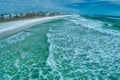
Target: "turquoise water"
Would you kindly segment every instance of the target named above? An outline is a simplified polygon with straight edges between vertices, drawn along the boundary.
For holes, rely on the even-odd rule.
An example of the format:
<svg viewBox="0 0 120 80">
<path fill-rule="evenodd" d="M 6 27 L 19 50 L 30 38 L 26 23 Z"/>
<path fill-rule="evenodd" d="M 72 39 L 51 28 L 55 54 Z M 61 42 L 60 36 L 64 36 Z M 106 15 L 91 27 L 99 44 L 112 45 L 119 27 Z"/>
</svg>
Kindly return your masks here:
<svg viewBox="0 0 120 80">
<path fill-rule="evenodd" d="M 7 38 L 0 40 L 0 80 L 120 80 L 120 27 L 118 26 L 114 27 L 115 25 L 119 25 L 119 19 L 117 19 L 117 22 L 111 22 L 109 19 L 105 21 L 106 20 L 95 19 L 92 17 L 83 17 L 78 15 L 74 15 L 70 17 L 62 18 L 51 21 L 41 24 L 36 25 L 31 28 L 25 30 L 17 33 Z M 113 16 L 112 20 L 115 19 Z"/>
</svg>

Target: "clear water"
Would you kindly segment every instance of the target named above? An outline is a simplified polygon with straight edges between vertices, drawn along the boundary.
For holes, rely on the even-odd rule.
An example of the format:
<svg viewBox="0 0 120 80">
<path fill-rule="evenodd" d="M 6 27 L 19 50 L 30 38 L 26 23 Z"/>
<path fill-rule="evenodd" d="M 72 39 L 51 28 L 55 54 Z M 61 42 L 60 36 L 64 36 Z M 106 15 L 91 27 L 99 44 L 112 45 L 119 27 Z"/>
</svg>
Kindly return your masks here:
<svg viewBox="0 0 120 80">
<path fill-rule="evenodd" d="M 115 29 L 114 25 L 118 25 L 120 25 L 114 22 L 106 21 L 90 18 L 85 18 L 81 16 L 77 15 L 72 15 L 74 16 L 70 17 L 58 19 L 48 22 L 34 26 L 31 28 L 27 29 L 0 41 L 0 80 L 120 80 L 120 27 L 118 26 Z"/>
</svg>

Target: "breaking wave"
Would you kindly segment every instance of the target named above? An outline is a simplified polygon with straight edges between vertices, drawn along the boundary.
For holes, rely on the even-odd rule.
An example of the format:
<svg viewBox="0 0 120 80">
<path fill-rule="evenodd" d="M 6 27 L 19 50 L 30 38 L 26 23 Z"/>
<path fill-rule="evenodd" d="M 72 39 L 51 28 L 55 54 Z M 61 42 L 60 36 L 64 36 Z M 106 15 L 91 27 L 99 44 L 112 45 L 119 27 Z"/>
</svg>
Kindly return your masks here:
<svg viewBox="0 0 120 80">
<path fill-rule="evenodd" d="M 103 80 L 116 79 L 114 80 L 120 79 L 119 75 L 120 67 L 119 68 L 120 61 L 119 63 L 120 57 L 119 59 L 120 53 L 120 47 L 119 49 L 120 43 L 119 31 L 111 30 L 107 29 L 103 29 L 102 27 L 104 23 L 99 21 L 89 20 L 79 16 L 74 16 L 70 18 L 67 18 L 65 19 L 69 21 L 67 22 L 66 22 L 62 25 L 57 25 L 56 28 L 51 28 L 49 29 L 49 33 L 47 34 L 48 40 L 49 44 L 50 42 L 49 51 L 49 55 L 46 64 L 50 66 L 53 72 L 56 72 L 55 76 L 56 75 L 60 76 L 59 80 L 101 80 L 99 79 Z M 77 25 L 72 24 L 71 21 L 76 23 Z"/>
<path fill-rule="evenodd" d="M 93 20 L 84 18 L 84 17 L 77 15 L 75 15 L 71 17 L 73 19 L 69 21 L 71 21 L 75 23 L 76 25 L 80 25 L 88 28 L 93 29 L 102 33 L 109 34 L 115 36 L 120 36 L 120 31 L 109 29 L 103 27 L 108 26 L 112 26 L 112 24 L 103 22 L 101 21 Z M 107 24 L 107 25 L 106 26 L 106 24 Z"/>
</svg>

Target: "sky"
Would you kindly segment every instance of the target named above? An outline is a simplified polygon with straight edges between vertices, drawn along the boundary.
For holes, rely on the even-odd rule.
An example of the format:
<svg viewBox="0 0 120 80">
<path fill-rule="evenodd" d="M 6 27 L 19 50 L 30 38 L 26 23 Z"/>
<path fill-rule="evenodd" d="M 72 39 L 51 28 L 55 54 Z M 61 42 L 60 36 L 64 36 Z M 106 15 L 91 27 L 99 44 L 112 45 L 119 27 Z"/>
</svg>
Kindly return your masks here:
<svg viewBox="0 0 120 80">
<path fill-rule="evenodd" d="M 1 15 L 3 13 L 10 13 L 25 12 L 40 11 L 57 12 L 65 13 L 78 14 L 88 14 L 105 15 L 111 15 L 120 16 L 120 0 L 0 0 L 0 11 Z"/>
</svg>

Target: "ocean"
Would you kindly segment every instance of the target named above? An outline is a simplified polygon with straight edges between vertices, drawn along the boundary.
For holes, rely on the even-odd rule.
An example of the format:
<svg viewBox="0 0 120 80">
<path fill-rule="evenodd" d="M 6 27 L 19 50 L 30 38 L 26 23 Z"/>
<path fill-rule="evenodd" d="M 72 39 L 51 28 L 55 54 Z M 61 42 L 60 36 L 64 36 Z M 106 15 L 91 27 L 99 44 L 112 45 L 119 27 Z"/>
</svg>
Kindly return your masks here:
<svg viewBox="0 0 120 80">
<path fill-rule="evenodd" d="M 55 19 L 51 21 L 36 25 L 28 29 L 26 29 L 11 36 L 4 39 L 0 40 L 0 80 L 120 80 L 120 23 L 120 18 L 118 17 L 108 16 L 86 15 L 71 15 L 73 16 L 63 18 Z"/>
</svg>

